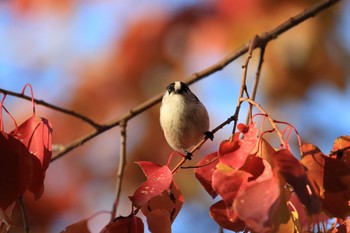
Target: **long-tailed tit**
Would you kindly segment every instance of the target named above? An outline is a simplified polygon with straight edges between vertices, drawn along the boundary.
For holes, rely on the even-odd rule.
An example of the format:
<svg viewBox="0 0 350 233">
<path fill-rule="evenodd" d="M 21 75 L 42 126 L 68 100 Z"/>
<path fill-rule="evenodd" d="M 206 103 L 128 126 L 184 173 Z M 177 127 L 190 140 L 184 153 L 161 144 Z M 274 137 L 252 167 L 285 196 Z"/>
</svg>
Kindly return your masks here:
<svg viewBox="0 0 350 233">
<path fill-rule="evenodd" d="M 186 153 L 186 158 L 191 159 L 191 154 L 188 150 L 202 139 L 204 135 L 208 138 L 213 139 L 213 134 L 207 130 L 209 130 L 209 118 L 208 113 L 205 107 L 195 95 L 191 91 L 185 83 L 177 81 L 168 86 L 162 100 L 162 103 L 160 109 L 160 123 L 164 133 L 167 142 L 175 151 L 182 151 Z"/>
</svg>

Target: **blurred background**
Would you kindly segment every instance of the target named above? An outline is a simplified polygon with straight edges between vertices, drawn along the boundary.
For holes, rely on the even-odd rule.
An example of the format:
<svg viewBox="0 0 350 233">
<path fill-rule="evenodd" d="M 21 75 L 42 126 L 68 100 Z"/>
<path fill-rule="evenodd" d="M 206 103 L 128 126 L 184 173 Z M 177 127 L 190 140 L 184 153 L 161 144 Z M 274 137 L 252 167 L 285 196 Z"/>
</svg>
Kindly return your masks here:
<svg viewBox="0 0 350 233">
<path fill-rule="evenodd" d="M 0 2 L 0 87 L 17 92 L 28 82 L 33 86 L 35 97 L 85 115 L 100 123 L 108 122 L 162 91 L 170 83 L 176 80 L 182 80 L 218 61 L 254 36 L 272 29 L 292 16 L 321 1 L 232 0 L 155 0 L 105 1 L 89 0 L 6 0 Z M 303 141 L 317 145 L 325 153 L 329 153 L 336 137 L 350 133 L 350 87 L 349 82 L 350 26 L 350 1 L 344 1 L 285 33 L 270 43 L 267 47 L 257 99 L 273 118 L 291 123 L 298 129 Z M 31 232 L 60 232 L 68 225 L 88 217 L 101 210 L 110 211 L 115 197 L 115 185 L 119 152 L 119 129 L 115 128 L 97 137 L 51 164 L 47 172 L 44 196 L 37 202 L 29 194 L 25 199 Z M 165 164 L 171 151 L 164 138 L 159 123 L 159 104 L 128 122 L 127 135 L 127 163 L 118 215 L 129 215 L 131 206 L 128 197 L 146 179 L 134 161 L 147 160 Z M 211 120 L 211 128 L 216 127 L 234 113 L 241 79 L 243 59 L 238 59 L 222 70 L 192 85 L 191 88 L 207 107 Z M 187 169 L 177 173 L 175 179 L 184 195 L 185 201 L 183 208 L 173 224 L 173 233 L 202 232 L 218 232 L 218 227 L 208 214 L 209 207 L 214 202 L 194 178 L 193 170 Z M 67 144 L 94 130 L 90 126 L 74 118 L 37 105 L 37 114 L 49 118 L 54 128 L 53 144 Z M 8 96 L 5 105 L 19 124 L 31 116 L 31 103 Z M 232 128 L 232 123 L 217 134 L 213 142 L 207 142 L 187 165 L 193 165 L 203 156 L 216 150 L 221 140 L 229 138 Z M 101 214 L 89 221 L 91 232 L 99 232 L 109 220 L 109 214 Z M 250 85 L 254 77 L 259 54 L 257 49 L 253 55 L 248 76 Z M 13 216 L 15 226 L 11 232 L 23 232 L 19 209 L 15 208 Z M 10 132 L 15 126 L 5 115 L 5 131 Z M 246 110 L 246 105 L 241 112 L 241 121 L 245 122 Z M 293 135 L 291 143 L 296 145 L 296 139 Z"/>
</svg>

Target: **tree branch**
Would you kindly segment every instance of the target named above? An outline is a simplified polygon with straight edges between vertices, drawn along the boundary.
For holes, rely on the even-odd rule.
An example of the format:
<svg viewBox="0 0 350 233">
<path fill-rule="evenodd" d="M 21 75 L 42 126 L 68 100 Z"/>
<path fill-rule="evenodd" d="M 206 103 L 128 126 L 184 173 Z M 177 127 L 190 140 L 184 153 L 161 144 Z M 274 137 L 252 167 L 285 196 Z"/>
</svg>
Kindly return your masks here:
<svg viewBox="0 0 350 233">
<path fill-rule="evenodd" d="M 214 135 L 214 134 L 225 126 L 229 124 L 233 121 L 237 122 L 237 119 L 235 115 L 234 115 L 230 117 L 225 121 L 211 131 L 212 134 Z M 189 151 L 189 153 L 193 154 L 195 151 L 200 149 L 201 147 L 208 139 L 207 137 L 204 137 L 200 142 Z M 186 157 L 182 157 L 184 158 L 172 169 L 172 173 L 174 174 L 186 161 L 187 159 Z"/>
<path fill-rule="evenodd" d="M 239 95 L 235 111 L 234 116 L 235 114 L 236 119 L 238 119 L 241 106 L 242 102 L 241 100 L 243 97 L 245 91 L 246 94 L 248 99 L 249 97 L 249 96 L 247 92 L 246 79 L 247 78 L 248 66 L 250 59 L 251 59 L 254 48 L 256 45 L 258 41 L 258 37 L 256 35 L 253 40 L 248 44 L 250 44 L 249 46 L 248 55 L 245 60 L 244 64 L 242 66 L 243 70 Z M 232 134 L 234 134 L 236 129 L 237 123 L 235 120 L 234 125 L 232 130 Z M 234 138 L 232 137 L 231 137 L 230 140 Z"/>
<path fill-rule="evenodd" d="M 102 128 L 101 127 L 101 125 L 95 122 L 89 118 L 83 115 L 70 110 L 68 110 L 41 100 L 33 98 L 33 100 L 36 104 L 45 106 L 46 107 L 65 114 L 70 115 L 77 118 L 82 120 L 90 125 L 96 129 Z M 0 92 L 6 95 L 14 96 L 20 98 L 27 100 L 32 101 L 32 97 L 25 95 L 24 94 L 11 91 L 0 88 Z"/>
<path fill-rule="evenodd" d="M 124 173 L 124 169 L 126 164 L 126 130 L 127 122 L 123 120 L 120 124 L 120 128 L 121 132 L 120 133 L 121 136 L 120 141 L 120 146 L 119 163 L 117 175 L 116 184 L 116 193 L 115 202 L 114 200 L 111 216 L 111 221 L 115 220 L 116 214 L 121 192 L 122 182 Z"/>
<path fill-rule="evenodd" d="M 304 21 L 314 16 L 333 5 L 342 0 L 329 0 L 320 3 L 307 10 L 300 13 L 295 16 L 290 18 L 286 21 L 270 31 L 262 34 L 256 37 L 256 42 L 252 48 L 252 50 L 265 47 L 269 42 L 275 39 L 280 35 Z M 134 117 L 160 102 L 163 95 L 163 92 L 158 94 L 121 116 L 104 125 L 97 124 L 96 130 L 93 132 L 63 147 L 63 149 L 51 160 L 54 161 L 75 148 L 83 144 L 98 135 L 120 124 L 121 121 L 126 121 Z M 193 74 L 185 80 L 187 84 L 192 84 L 224 68 L 230 63 L 244 54 L 248 52 L 250 43 L 248 42 L 235 51 L 229 54 L 221 60 L 201 71 Z M 38 104 L 43 104 L 43 102 L 39 100 Z"/>
<path fill-rule="evenodd" d="M 256 96 L 259 83 L 260 79 L 260 77 L 262 66 L 264 59 L 265 49 L 266 47 L 264 46 L 260 48 L 260 53 L 258 65 L 257 69 L 253 86 L 252 90 L 251 99 L 255 101 Z M 250 105 L 247 115 L 246 121 L 246 125 L 248 125 L 251 118 L 252 112 L 252 105 Z"/>
</svg>

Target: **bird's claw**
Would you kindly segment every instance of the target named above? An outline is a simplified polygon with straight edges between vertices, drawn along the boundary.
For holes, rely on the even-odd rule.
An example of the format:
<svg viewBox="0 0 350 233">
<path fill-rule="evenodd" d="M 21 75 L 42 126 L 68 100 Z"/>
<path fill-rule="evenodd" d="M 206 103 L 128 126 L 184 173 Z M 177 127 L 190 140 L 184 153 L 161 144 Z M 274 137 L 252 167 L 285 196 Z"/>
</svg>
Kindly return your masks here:
<svg viewBox="0 0 350 233">
<path fill-rule="evenodd" d="M 188 151 L 185 151 L 185 158 L 188 160 L 192 160 L 192 153 Z"/>
<path fill-rule="evenodd" d="M 204 134 L 206 139 L 209 139 L 213 141 L 214 137 L 214 134 L 212 132 L 208 131 L 207 130 Z"/>
</svg>

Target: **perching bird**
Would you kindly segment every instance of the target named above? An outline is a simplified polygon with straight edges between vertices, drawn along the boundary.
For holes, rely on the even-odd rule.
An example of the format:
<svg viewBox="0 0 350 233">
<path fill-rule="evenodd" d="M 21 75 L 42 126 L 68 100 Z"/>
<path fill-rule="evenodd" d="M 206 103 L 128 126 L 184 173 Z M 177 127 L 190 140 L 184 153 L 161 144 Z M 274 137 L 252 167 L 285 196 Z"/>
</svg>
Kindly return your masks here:
<svg viewBox="0 0 350 233">
<path fill-rule="evenodd" d="M 204 135 L 208 138 L 213 139 L 213 134 L 208 131 L 209 127 L 209 118 L 208 113 L 205 107 L 195 95 L 191 91 L 185 83 L 177 81 L 168 86 L 162 100 L 162 103 L 160 109 L 160 123 L 164 133 L 167 143 L 175 150 L 185 152 L 187 159 L 191 159 L 191 154 L 188 150 L 202 140 Z"/>
</svg>

